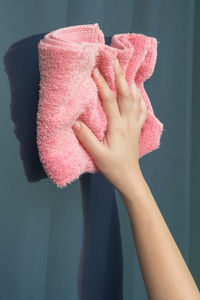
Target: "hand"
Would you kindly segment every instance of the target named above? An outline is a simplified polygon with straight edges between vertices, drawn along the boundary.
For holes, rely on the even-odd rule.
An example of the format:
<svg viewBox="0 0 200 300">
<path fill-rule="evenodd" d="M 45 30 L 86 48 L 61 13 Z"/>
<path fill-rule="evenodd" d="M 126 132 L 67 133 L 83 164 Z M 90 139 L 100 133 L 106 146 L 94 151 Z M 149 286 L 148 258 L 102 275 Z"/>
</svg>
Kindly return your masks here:
<svg viewBox="0 0 200 300">
<path fill-rule="evenodd" d="M 118 98 L 116 99 L 113 93 L 110 89 L 101 73 L 95 72 L 98 68 L 94 68 L 93 77 L 97 85 L 98 89 L 107 118 L 108 122 L 108 128 L 107 133 L 103 141 L 99 141 L 90 129 L 82 122 L 78 121 L 81 126 L 79 131 L 76 130 L 74 126 L 72 127 L 77 137 L 81 143 L 91 155 L 94 161 L 96 166 L 117 189 L 122 178 L 123 178 L 133 171 L 140 172 L 139 159 L 139 142 L 138 144 L 141 129 L 146 119 L 148 112 L 145 100 L 142 97 L 134 81 L 130 89 L 119 63 L 117 59 L 114 65 L 115 80 Z"/>
</svg>

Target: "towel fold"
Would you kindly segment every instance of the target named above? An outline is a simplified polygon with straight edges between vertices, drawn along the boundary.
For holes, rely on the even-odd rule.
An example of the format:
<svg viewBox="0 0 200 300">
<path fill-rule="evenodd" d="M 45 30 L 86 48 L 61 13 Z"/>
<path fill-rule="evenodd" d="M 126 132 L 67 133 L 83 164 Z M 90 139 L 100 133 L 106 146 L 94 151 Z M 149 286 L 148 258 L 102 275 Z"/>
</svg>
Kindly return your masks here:
<svg viewBox="0 0 200 300">
<path fill-rule="evenodd" d="M 71 182 L 79 178 L 80 175 L 86 172 L 94 173 L 98 170 L 91 156 L 81 144 L 73 131 L 72 126 L 78 118 L 87 125 L 100 141 L 105 137 L 107 126 L 107 119 L 102 105 L 97 86 L 92 77 L 92 72 L 94 67 L 98 66 L 108 85 L 117 98 L 117 91 L 115 85 L 115 76 L 113 68 L 113 62 L 117 57 L 130 88 L 134 79 L 142 95 L 146 102 L 149 113 L 141 131 L 139 139 L 139 158 L 156 149 L 160 146 L 160 139 L 163 129 L 163 125 L 155 115 L 149 98 L 144 88 L 144 81 L 152 75 L 155 66 L 157 55 L 157 42 L 156 38 L 140 34 L 131 33 L 117 34 L 113 35 L 110 46 L 106 45 L 103 33 L 100 29 L 97 23 L 93 24 L 66 27 L 55 30 L 45 35 L 38 44 L 39 67 L 40 73 L 40 83 L 38 109 L 37 116 L 37 143 L 39 156 L 44 169 L 51 181 L 61 188 L 65 187 Z"/>
</svg>

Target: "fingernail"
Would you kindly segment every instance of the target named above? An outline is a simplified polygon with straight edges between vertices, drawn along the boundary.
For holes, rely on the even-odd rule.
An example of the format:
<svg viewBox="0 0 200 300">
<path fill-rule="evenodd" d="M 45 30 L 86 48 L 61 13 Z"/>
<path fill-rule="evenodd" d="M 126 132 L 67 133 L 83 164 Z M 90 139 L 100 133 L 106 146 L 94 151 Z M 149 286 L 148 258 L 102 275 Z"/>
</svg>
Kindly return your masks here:
<svg viewBox="0 0 200 300">
<path fill-rule="evenodd" d="M 79 121 L 76 121 L 72 127 L 75 131 L 79 131 L 81 127 L 81 125 Z"/>
</svg>

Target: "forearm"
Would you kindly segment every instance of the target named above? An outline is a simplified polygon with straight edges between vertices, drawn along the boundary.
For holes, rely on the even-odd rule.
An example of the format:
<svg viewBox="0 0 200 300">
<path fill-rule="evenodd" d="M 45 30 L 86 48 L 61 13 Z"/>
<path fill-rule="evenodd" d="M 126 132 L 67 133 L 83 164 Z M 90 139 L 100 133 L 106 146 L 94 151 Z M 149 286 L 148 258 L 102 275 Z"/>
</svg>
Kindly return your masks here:
<svg viewBox="0 0 200 300">
<path fill-rule="evenodd" d="M 145 284 L 149 299 L 154 300 L 170 300 L 174 299 L 179 300 L 200 300 L 200 294 L 192 276 L 177 245 L 174 240 L 164 219 L 148 186 L 141 172 L 135 172 L 126 177 L 126 182 L 118 190 L 123 199 L 128 212 L 132 229 L 133 237 L 140 266 L 143 278 Z"/>
</svg>

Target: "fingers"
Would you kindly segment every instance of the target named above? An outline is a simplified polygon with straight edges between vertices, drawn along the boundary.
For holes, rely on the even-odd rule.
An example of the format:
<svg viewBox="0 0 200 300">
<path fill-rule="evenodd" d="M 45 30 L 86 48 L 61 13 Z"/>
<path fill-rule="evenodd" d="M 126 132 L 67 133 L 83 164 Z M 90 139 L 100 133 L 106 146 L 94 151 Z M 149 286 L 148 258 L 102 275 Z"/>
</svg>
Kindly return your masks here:
<svg viewBox="0 0 200 300">
<path fill-rule="evenodd" d="M 140 90 L 137 86 L 134 80 L 133 81 L 131 87 L 131 89 L 133 96 L 134 99 L 133 104 L 136 106 L 140 109 L 145 109 L 146 107 L 146 102 L 141 94 Z"/>
<path fill-rule="evenodd" d="M 102 143 L 101 143 L 90 129 L 89 127 L 79 120 L 77 122 L 76 120 L 74 124 L 72 127 L 73 130 L 81 144 L 83 145 L 87 152 L 88 150 L 94 160 L 98 159 L 98 157 L 101 157 L 104 152 L 104 148 Z"/>
<path fill-rule="evenodd" d="M 143 126 L 146 120 L 148 114 L 148 110 L 147 107 L 146 102 L 142 96 L 139 98 L 141 99 L 140 106 L 141 112 L 140 116 L 139 121 L 141 127 Z"/>
<path fill-rule="evenodd" d="M 124 75 L 118 60 L 117 58 L 116 60 L 113 66 L 114 66 L 115 75 L 115 79 L 117 91 L 119 96 L 127 97 L 128 98 L 131 94 L 130 89 L 128 85 L 127 81 Z"/>
<path fill-rule="evenodd" d="M 117 59 L 113 65 L 115 74 L 115 79 L 117 92 L 118 96 L 116 101 L 115 96 L 109 87 L 106 81 L 97 68 L 95 68 L 93 73 L 98 89 L 108 120 L 108 124 L 109 130 L 115 129 L 115 125 L 118 121 L 120 116 L 126 116 L 124 117 L 130 116 L 137 120 L 138 118 L 136 117 L 139 113 L 144 111 L 143 116 L 147 115 L 147 110 L 146 103 L 141 94 L 139 89 L 136 84 L 134 80 L 130 88 L 124 75 L 118 60 Z"/>
<path fill-rule="evenodd" d="M 139 127 L 139 129 L 141 129 L 145 122 L 147 117 L 148 113 L 147 105 L 145 100 L 141 94 L 140 90 L 141 89 L 137 88 L 137 95 L 136 99 L 138 99 L 133 103 L 134 109 L 133 118 L 137 120 L 138 121 L 136 121 Z M 133 84 L 134 86 L 134 83 Z"/>
<path fill-rule="evenodd" d="M 135 81 L 134 79 L 131 86 L 131 90 L 133 94 L 135 100 L 136 97 L 138 100 L 139 96 L 141 96 L 139 89 L 136 84 Z"/>
<path fill-rule="evenodd" d="M 108 129 L 112 131 L 113 125 L 119 118 L 120 116 L 120 114 L 117 101 L 114 94 L 110 89 L 106 81 L 98 69 L 99 68 L 95 68 L 93 72 L 93 75 L 98 88 L 98 91 L 101 98 L 103 107 L 107 116 L 108 122 Z"/>
<path fill-rule="evenodd" d="M 121 115 L 127 115 L 131 113 L 132 108 L 132 104 L 133 100 L 132 97 L 132 93 L 130 89 L 126 79 L 124 75 L 118 60 L 117 58 L 114 64 L 115 79 L 116 87 L 118 95 L 118 104 L 119 110 Z"/>
</svg>

